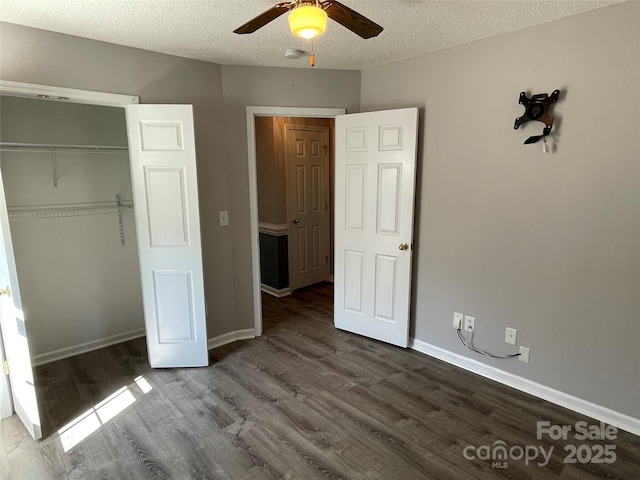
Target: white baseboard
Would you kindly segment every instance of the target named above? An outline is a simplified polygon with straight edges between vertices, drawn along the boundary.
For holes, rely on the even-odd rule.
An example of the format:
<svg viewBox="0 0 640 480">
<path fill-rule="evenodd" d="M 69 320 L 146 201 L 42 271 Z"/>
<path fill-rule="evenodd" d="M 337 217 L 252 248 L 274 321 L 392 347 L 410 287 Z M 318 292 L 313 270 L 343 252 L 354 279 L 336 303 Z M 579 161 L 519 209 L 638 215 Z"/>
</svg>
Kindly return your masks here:
<svg viewBox="0 0 640 480">
<path fill-rule="evenodd" d="M 410 339 L 410 348 L 461 368 L 558 405 L 616 427 L 636 435 L 640 435 L 640 419 L 629 416 L 579 398 L 507 372 L 416 339 Z"/>
<path fill-rule="evenodd" d="M 145 335 L 145 329 L 143 328 L 131 331 L 76 345 L 36 355 L 32 357 L 32 365 L 37 366 L 42 365 L 66 358 L 74 356 L 92 351 L 126 341 L 141 337 Z"/>
<path fill-rule="evenodd" d="M 76 345 L 33 356 L 31 365 L 36 366 L 42 365 L 66 358 L 78 355 L 126 341 L 145 336 L 145 329 L 143 328 L 97 340 Z M 207 347 L 209 350 L 239 340 L 255 338 L 255 330 L 252 328 L 233 331 L 219 336 L 207 339 Z"/>
<path fill-rule="evenodd" d="M 210 350 L 233 342 L 239 340 L 243 340 L 255 338 L 255 331 L 255 328 L 245 329 L 233 331 L 216 337 L 208 338 L 208 349 Z"/>
<path fill-rule="evenodd" d="M 282 289 L 278 290 L 270 286 L 265 284 L 261 284 L 261 291 L 262 291 L 275 297 L 280 298 L 287 296 L 291 294 L 291 292 L 289 287 Z"/>
</svg>

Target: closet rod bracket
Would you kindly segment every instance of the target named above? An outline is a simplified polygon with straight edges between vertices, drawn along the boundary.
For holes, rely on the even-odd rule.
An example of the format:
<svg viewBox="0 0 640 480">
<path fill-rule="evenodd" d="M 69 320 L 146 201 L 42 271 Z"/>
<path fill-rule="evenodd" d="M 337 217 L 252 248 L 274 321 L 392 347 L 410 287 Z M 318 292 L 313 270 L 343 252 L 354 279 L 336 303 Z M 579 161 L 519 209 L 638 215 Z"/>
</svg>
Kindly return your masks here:
<svg viewBox="0 0 640 480">
<path fill-rule="evenodd" d="M 57 151 L 54 151 L 53 168 L 53 186 L 57 188 L 58 186 L 58 160 Z"/>
<path fill-rule="evenodd" d="M 125 239 L 123 223 L 122 214 L 122 208 L 123 206 L 121 200 L 120 195 L 116 194 L 116 202 L 118 211 L 117 215 L 118 221 L 119 232 L 121 244 L 123 247 L 125 244 Z"/>
</svg>

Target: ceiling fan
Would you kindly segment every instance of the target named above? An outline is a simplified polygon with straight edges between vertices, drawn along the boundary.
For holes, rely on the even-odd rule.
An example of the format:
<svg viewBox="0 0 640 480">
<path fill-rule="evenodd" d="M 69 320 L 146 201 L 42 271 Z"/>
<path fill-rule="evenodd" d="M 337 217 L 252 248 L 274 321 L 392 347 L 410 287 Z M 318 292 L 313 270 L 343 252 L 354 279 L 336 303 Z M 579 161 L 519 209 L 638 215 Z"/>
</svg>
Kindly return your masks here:
<svg viewBox="0 0 640 480">
<path fill-rule="evenodd" d="M 292 33 L 303 38 L 311 39 L 322 34 L 326 27 L 327 16 L 339 23 L 364 39 L 372 38 L 380 34 L 384 30 L 381 26 L 348 7 L 334 0 L 314 1 L 293 0 L 279 3 L 249 21 L 233 32 L 239 34 L 251 34 L 290 10 L 289 22 Z"/>
</svg>

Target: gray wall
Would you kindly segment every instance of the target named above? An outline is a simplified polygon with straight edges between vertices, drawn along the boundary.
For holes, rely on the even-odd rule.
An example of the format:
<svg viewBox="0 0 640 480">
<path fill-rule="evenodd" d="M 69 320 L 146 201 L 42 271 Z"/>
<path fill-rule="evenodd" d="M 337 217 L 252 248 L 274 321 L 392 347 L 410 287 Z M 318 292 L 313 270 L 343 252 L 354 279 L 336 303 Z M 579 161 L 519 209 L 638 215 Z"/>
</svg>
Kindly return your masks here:
<svg viewBox="0 0 640 480">
<path fill-rule="evenodd" d="M 125 116 L 123 108 L 39 100 L 35 99 L 1 96 L 0 101 L 0 134 L 3 142 L 28 143 L 107 146 L 128 147 Z"/>
<path fill-rule="evenodd" d="M 635 417 L 640 417 L 640 183 L 640 3 L 630 2 L 362 72 L 362 111 L 410 106 L 421 107 L 421 134 L 415 240 L 413 334 L 417 339 Z M 556 88 L 563 92 L 554 109 L 556 121 L 551 142 L 554 153 L 543 155 L 540 144 L 523 146 L 524 139 L 542 132 L 542 124 L 534 121 L 514 131 L 513 120 L 524 112 L 518 101 L 519 92 L 550 93 Z M 476 317 L 476 345 L 496 353 L 517 351 L 503 342 L 506 325 L 518 329 L 518 344 L 531 347 L 531 363 L 488 359 L 463 348 L 451 325 L 454 310 Z"/>
<path fill-rule="evenodd" d="M 132 95 L 139 95 L 141 103 L 176 103 L 193 104 L 194 113 L 205 289 L 209 315 L 207 322 L 209 338 L 234 330 L 236 326 L 235 297 L 234 285 L 228 279 L 233 278 L 234 270 L 231 228 L 218 226 L 218 210 L 230 210 L 228 176 L 228 158 L 221 152 L 223 115 L 222 106 L 222 77 L 219 65 L 150 52 L 6 23 L 2 23 L 0 30 L 0 77 L 5 80 Z"/>
<path fill-rule="evenodd" d="M 257 193 L 258 205 L 258 218 L 259 222 L 274 224 L 287 224 L 287 213 L 286 204 L 287 200 L 285 166 L 275 154 L 274 121 L 273 117 L 257 117 L 255 123 L 256 158 Z"/>
</svg>

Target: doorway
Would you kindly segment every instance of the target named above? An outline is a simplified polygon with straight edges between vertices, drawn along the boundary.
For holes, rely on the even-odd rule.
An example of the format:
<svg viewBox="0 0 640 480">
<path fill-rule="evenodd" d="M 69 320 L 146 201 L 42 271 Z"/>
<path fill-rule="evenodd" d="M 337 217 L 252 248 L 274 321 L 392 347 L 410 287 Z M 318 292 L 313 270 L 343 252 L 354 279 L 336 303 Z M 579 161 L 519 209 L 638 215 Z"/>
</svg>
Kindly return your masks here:
<svg viewBox="0 0 640 480">
<path fill-rule="evenodd" d="M 249 183 L 251 236 L 254 320 L 255 332 L 258 337 L 262 332 L 262 305 L 261 294 L 262 290 L 261 271 L 260 238 L 261 234 L 259 217 L 258 186 L 258 165 L 257 156 L 256 127 L 258 119 L 262 117 L 273 117 L 277 118 L 288 117 L 292 119 L 332 119 L 337 116 L 345 113 L 345 109 L 331 108 L 279 107 L 247 107 L 247 131 Z M 266 224 L 267 227 L 271 226 L 273 231 L 281 233 L 288 230 L 289 224 Z M 263 232 L 266 221 L 262 225 Z"/>
<path fill-rule="evenodd" d="M 329 280 L 331 259 L 331 220 L 332 202 L 331 187 L 333 147 L 332 143 L 333 119 L 264 116 L 256 118 L 257 169 L 261 279 L 261 290 L 277 297 L 288 295 L 294 290 Z"/>
</svg>

